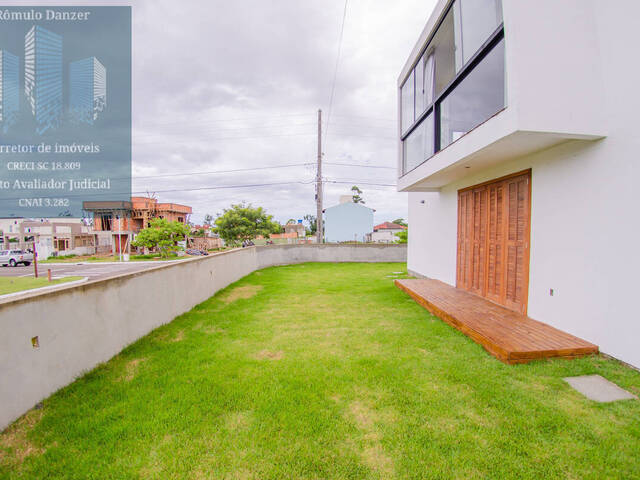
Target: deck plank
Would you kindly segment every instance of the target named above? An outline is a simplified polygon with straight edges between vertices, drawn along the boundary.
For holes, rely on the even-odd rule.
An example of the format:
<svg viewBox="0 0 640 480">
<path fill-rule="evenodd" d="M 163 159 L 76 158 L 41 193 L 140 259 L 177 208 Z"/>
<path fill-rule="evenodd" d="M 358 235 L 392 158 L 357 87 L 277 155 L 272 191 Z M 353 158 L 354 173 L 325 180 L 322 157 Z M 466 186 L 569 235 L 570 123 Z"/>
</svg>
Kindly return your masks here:
<svg viewBox="0 0 640 480">
<path fill-rule="evenodd" d="M 397 279 L 395 284 L 428 310 L 481 345 L 490 353 L 502 361 L 509 364 L 522 363 L 537 359 L 558 357 L 571 358 L 598 353 L 598 346 L 551 326 L 491 302 L 476 295 L 432 279 Z"/>
</svg>

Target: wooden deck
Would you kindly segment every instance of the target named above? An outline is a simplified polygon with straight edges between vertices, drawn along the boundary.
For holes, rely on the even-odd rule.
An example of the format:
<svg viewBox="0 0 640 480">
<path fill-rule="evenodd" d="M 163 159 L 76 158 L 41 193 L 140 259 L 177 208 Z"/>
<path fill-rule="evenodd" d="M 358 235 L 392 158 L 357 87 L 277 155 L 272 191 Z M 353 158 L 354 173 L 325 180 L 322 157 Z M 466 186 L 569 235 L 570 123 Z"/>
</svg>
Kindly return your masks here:
<svg viewBox="0 0 640 480">
<path fill-rule="evenodd" d="M 569 358 L 598 353 L 597 346 L 567 333 L 496 304 L 478 296 L 436 280 L 426 279 L 395 280 L 396 285 L 410 295 L 418 303 L 450 325 L 459 330 L 481 345 L 490 353 L 502 361 L 509 364 L 522 363 L 537 359 L 558 357 Z"/>
</svg>

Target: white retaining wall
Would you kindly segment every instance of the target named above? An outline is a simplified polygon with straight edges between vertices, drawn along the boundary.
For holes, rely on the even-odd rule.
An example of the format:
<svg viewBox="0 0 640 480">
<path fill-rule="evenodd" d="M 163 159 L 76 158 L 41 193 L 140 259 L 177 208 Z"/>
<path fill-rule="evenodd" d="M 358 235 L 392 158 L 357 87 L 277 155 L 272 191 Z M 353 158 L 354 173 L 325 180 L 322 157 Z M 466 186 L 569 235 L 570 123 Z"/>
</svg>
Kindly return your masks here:
<svg viewBox="0 0 640 480">
<path fill-rule="evenodd" d="M 406 245 L 326 245 L 279 245 L 239 249 L 199 258 L 185 260 L 134 273 L 123 274 L 42 293 L 33 292 L 0 301 L 0 431 L 37 403 L 98 364 L 108 360 L 127 346 L 159 326 L 167 323 L 210 297 L 223 288 L 256 270 L 275 265 L 309 262 L 406 262 Z M 37 335 L 40 348 L 32 347 L 31 339 Z"/>
</svg>

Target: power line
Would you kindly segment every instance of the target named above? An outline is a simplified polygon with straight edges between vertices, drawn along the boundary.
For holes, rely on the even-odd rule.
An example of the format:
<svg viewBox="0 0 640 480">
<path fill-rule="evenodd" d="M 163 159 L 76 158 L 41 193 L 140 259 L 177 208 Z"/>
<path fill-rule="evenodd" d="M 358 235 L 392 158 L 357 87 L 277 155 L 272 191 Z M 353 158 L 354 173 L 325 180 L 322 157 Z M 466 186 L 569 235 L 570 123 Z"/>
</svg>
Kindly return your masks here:
<svg viewBox="0 0 640 480">
<path fill-rule="evenodd" d="M 207 137 L 207 140 L 236 140 L 247 139 L 264 138 L 281 137 L 304 136 L 315 136 L 315 133 L 312 132 L 308 133 L 303 133 L 281 134 L 264 135 L 248 136 L 243 136 L 221 137 Z M 155 142 L 133 142 L 133 145 L 146 145 L 159 144 L 163 145 L 169 142 Z"/>
<path fill-rule="evenodd" d="M 339 39 L 338 46 L 338 50 L 334 72 L 329 105 L 327 118 L 325 132 L 325 138 L 326 138 L 328 131 L 332 109 L 332 105 L 334 97 L 339 62 L 341 54 L 343 37 L 345 23 L 346 19 L 348 0 L 345 0 L 343 15 Z"/>
<path fill-rule="evenodd" d="M 211 141 L 228 140 L 235 140 L 256 139 L 265 138 L 284 137 L 307 136 L 315 136 L 318 134 L 311 132 L 307 133 L 298 133 L 282 134 L 260 135 L 242 136 L 220 137 L 208 137 L 204 133 L 196 137 Z M 332 136 L 338 136 L 358 138 L 366 138 L 389 141 L 397 141 L 397 139 L 393 137 L 385 137 L 374 135 L 361 135 L 346 133 L 331 133 Z M 175 143 L 167 139 L 167 141 L 133 142 L 132 145 L 165 145 L 168 143 Z"/>
<path fill-rule="evenodd" d="M 207 175 L 212 174 L 218 174 L 242 172 L 264 170 L 286 168 L 302 166 L 307 166 L 314 165 L 311 163 L 300 163 L 294 164 L 273 166 L 257 167 L 237 169 L 227 170 L 223 170 L 200 172 L 176 173 L 154 175 L 142 176 L 132 176 L 133 180 L 152 178 L 172 177 L 181 176 Z M 122 177 L 120 178 L 112 178 L 115 179 L 125 179 L 129 177 Z"/>
<path fill-rule="evenodd" d="M 381 169 L 390 169 L 394 170 L 397 168 L 395 167 L 381 166 L 373 165 L 355 164 L 343 163 L 325 162 L 325 165 L 346 166 L 351 167 L 374 168 Z"/>
<path fill-rule="evenodd" d="M 201 129 L 193 132 L 197 134 L 209 134 L 221 132 L 231 132 L 251 130 L 266 128 L 288 128 L 302 126 L 307 126 L 316 125 L 316 123 L 310 123 L 294 123 L 288 124 L 266 125 L 241 127 L 227 128 L 216 128 L 211 130 Z M 134 135 L 136 138 L 145 137 L 167 136 L 168 135 L 184 136 L 185 132 L 167 131 L 164 131 L 160 133 L 154 133 L 138 134 Z M 189 130 L 193 131 L 195 129 L 191 128 Z M 188 136 L 190 132 L 186 132 Z"/>
<path fill-rule="evenodd" d="M 244 127 L 204 129 L 195 129 L 191 128 L 189 132 L 177 131 L 163 131 L 159 133 L 150 133 L 146 130 L 142 133 L 134 133 L 133 137 L 137 140 L 151 138 L 163 138 L 169 136 L 193 136 L 197 137 L 201 136 L 227 132 L 238 132 L 250 130 L 251 131 L 275 128 L 289 128 L 309 126 L 315 126 L 317 123 L 292 123 L 288 124 L 262 125 L 256 125 Z M 361 123 L 335 124 L 334 122 L 334 127 L 368 129 L 380 129 L 391 130 L 391 127 L 380 125 L 369 125 Z"/>
<path fill-rule="evenodd" d="M 276 118 L 291 117 L 310 116 L 314 114 L 307 112 L 308 113 L 286 114 L 277 114 L 261 116 L 224 119 L 208 119 L 204 121 L 200 122 L 201 124 L 214 123 L 236 121 L 259 120 L 263 120 L 266 118 Z M 182 122 L 178 121 L 155 123 L 151 126 L 176 125 L 183 125 L 188 120 Z M 189 121 L 194 121 L 193 119 L 189 119 Z"/>
<path fill-rule="evenodd" d="M 196 172 L 174 173 L 140 176 L 136 175 L 132 175 L 132 180 L 148 179 L 153 178 L 163 178 L 183 176 L 192 176 L 201 175 L 220 174 L 256 171 L 276 169 L 298 167 L 303 166 L 311 166 L 315 164 L 311 162 L 303 163 L 272 166 L 256 167 L 236 169 Z M 395 170 L 395 167 L 380 166 L 374 165 L 354 164 L 344 163 L 324 162 L 325 165 L 352 167 L 361 168 L 386 169 L 390 169 Z M 128 179 L 130 177 L 113 177 L 112 180 Z"/>
<path fill-rule="evenodd" d="M 375 183 L 356 181 L 350 181 L 328 180 L 324 180 L 323 183 L 345 184 L 352 184 L 356 183 L 360 185 L 377 186 L 391 187 L 395 187 L 398 185 L 394 184 L 389 184 Z"/>
<path fill-rule="evenodd" d="M 277 186 L 298 184 L 307 185 L 315 182 L 315 180 L 310 181 L 293 181 L 266 183 L 247 184 L 235 185 L 226 185 L 178 189 L 158 190 L 154 190 L 154 193 L 171 193 L 210 190 L 244 188 L 253 188 L 269 186 Z M 80 197 L 113 196 L 128 194 L 133 195 L 148 194 L 148 189 L 144 191 L 120 192 L 107 192 L 87 194 L 75 194 L 65 195 L 65 197 L 69 197 L 76 198 Z M 13 198 L 0 198 L 0 201 L 11 201 L 20 200 L 21 197 L 17 197 Z"/>
<path fill-rule="evenodd" d="M 335 114 L 333 115 L 337 117 L 348 118 L 359 118 L 373 120 L 390 122 L 395 124 L 395 120 L 391 118 L 380 117 L 376 117 L 357 115 L 347 115 Z"/>
</svg>

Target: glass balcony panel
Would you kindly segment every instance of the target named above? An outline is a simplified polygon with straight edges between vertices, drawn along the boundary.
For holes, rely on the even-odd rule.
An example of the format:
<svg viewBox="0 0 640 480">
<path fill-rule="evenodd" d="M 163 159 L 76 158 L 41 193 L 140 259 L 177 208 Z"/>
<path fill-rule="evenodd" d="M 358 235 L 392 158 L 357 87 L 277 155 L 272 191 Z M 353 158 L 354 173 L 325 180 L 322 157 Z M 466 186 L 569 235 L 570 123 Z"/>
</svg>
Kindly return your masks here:
<svg viewBox="0 0 640 480">
<path fill-rule="evenodd" d="M 413 123 L 414 121 L 414 98 L 415 94 L 414 83 L 414 73 L 413 70 L 402 87 L 401 92 L 401 121 L 402 119 L 401 127 L 402 133 L 406 132 Z"/>
<path fill-rule="evenodd" d="M 456 24 L 461 31 L 461 35 L 457 35 L 461 56 L 458 61 L 458 69 L 463 65 L 467 63 L 502 22 L 502 11 L 501 0 L 458 0 L 454 6 L 454 15 L 456 17 Z"/>
<path fill-rule="evenodd" d="M 434 151 L 434 117 L 431 112 L 411 133 L 404 141 L 404 159 L 403 172 L 405 173 L 417 167 L 433 155 Z"/>
<path fill-rule="evenodd" d="M 501 40 L 473 70 L 442 101 L 440 105 L 440 114 L 441 148 L 445 147 L 505 107 L 505 74 L 504 51 L 504 40 Z"/>
</svg>

